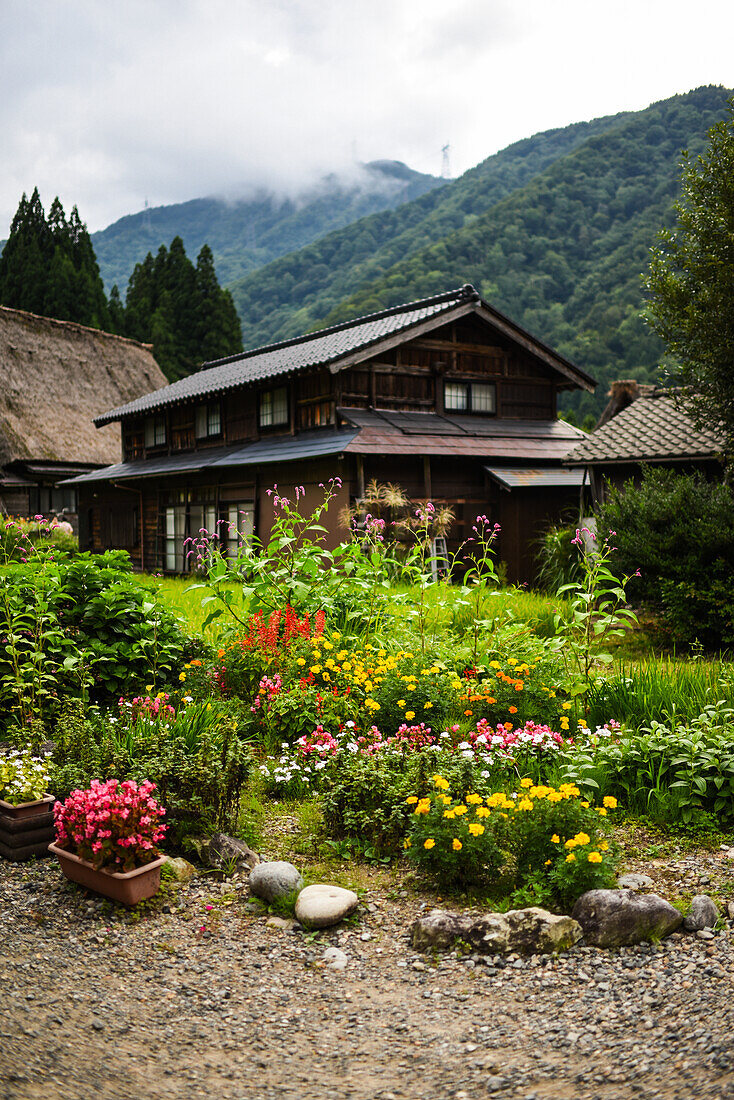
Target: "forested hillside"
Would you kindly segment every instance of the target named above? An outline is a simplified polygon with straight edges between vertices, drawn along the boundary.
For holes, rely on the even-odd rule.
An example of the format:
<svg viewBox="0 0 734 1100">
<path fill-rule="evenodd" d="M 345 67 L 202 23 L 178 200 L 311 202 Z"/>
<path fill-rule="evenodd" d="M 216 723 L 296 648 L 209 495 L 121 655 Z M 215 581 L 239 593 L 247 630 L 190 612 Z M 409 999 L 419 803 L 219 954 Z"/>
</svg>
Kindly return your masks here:
<svg viewBox="0 0 734 1100">
<path fill-rule="evenodd" d="M 571 394 L 566 402 L 581 415 L 601 410 L 609 381 L 618 376 L 654 380 L 663 347 L 639 316 L 643 307 L 640 277 L 658 229 L 671 219 L 683 148 L 696 154 L 704 145 L 708 128 L 723 117 L 728 91 L 710 86 L 653 105 L 647 109 L 545 134 L 514 145 L 442 189 L 395 210 L 363 219 L 267 266 L 230 287 L 242 320 L 244 344 L 252 346 L 471 282 L 496 306 L 600 379 L 596 394 Z"/>
<path fill-rule="evenodd" d="M 92 237 L 102 276 L 109 290 L 114 284 L 125 287 L 136 264 L 174 238 L 181 237 L 188 254 L 196 254 L 206 242 L 211 247 L 220 283 L 227 284 L 284 254 L 303 247 L 332 230 L 340 228 L 374 212 L 403 204 L 439 186 L 445 181 L 412 170 L 398 161 L 377 161 L 360 167 L 347 179 L 332 174 L 294 198 L 286 198 L 264 188 L 249 199 L 227 201 L 216 197 L 201 198 L 178 204 L 152 208 L 123 218 Z"/>
</svg>

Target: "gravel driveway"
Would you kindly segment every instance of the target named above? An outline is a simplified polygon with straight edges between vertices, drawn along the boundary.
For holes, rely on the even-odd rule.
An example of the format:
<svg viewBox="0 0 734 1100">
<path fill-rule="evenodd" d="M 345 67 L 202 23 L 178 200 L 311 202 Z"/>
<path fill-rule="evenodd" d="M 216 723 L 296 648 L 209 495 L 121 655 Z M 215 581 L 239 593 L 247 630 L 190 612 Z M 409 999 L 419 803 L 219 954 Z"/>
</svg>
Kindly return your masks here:
<svg viewBox="0 0 734 1100">
<path fill-rule="evenodd" d="M 426 1100 L 492 1098 L 607 1100 L 626 1097 L 714 1100 L 734 1096 L 734 954 L 728 928 L 710 941 L 678 933 L 660 946 L 629 947 L 615 954 L 582 947 L 558 958 L 490 959 L 416 956 L 405 934 L 420 905 L 436 903 L 378 884 L 366 894 L 358 923 L 315 937 L 273 922 L 247 901 L 245 887 L 200 878 L 159 898 L 139 921 L 67 884 L 53 862 L 16 865 L 0 862 L 0 915 L 3 937 L 0 971 L 0 1097 L 4 1100 L 116 1100 L 189 1097 L 384 1100 Z M 344 971 L 329 970 L 322 957 L 331 943 L 343 949 L 349 960 Z"/>
</svg>

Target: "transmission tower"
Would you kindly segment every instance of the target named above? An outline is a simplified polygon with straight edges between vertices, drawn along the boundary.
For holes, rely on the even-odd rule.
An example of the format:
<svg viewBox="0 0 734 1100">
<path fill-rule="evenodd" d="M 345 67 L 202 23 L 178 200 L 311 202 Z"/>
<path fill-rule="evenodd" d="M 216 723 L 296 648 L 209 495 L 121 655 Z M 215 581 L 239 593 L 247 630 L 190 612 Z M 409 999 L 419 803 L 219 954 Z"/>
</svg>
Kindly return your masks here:
<svg viewBox="0 0 734 1100">
<path fill-rule="evenodd" d="M 441 178 L 446 179 L 451 179 L 449 154 L 450 150 L 450 144 L 448 143 L 442 147 L 442 161 Z"/>
</svg>

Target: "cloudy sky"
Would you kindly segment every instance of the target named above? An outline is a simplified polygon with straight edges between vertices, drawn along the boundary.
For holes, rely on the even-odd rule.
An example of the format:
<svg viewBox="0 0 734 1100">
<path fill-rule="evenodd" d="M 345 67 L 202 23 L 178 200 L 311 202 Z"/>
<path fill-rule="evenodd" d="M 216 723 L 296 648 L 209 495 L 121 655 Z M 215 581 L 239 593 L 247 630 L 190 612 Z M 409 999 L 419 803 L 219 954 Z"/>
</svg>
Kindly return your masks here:
<svg viewBox="0 0 734 1100">
<path fill-rule="evenodd" d="M 92 231 L 129 212 L 212 193 L 233 194 L 263 182 L 291 191 L 329 169 L 343 170 L 356 159 L 399 158 L 418 170 L 441 174 L 441 146 L 450 142 L 451 172 L 455 176 L 511 142 L 549 128 L 647 104 L 704 84 L 734 85 L 734 4 L 729 0 L 622 0 L 602 5 L 591 0 L 209 0 L 0 0 L 0 237 L 4 237 L 21 194 L 38 184 L 46 208 L 57 192 L 68 210 L 75 201 Z"/>
</svg>

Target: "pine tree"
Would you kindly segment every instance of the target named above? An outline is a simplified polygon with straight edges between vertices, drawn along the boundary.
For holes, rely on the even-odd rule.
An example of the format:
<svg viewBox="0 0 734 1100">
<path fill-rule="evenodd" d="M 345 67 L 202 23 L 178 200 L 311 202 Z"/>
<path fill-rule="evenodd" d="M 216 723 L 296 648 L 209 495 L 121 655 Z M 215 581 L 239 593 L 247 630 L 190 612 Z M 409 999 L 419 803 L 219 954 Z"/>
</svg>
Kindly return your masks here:
<svg viewBox="0 0 734 1100">
<path fill-rule="evenodd" d="M 153 345 L 155 357 L 169 380 L 175 380 L 193 372 L 205 361 L 242 351 L 241 327 L 231 296 L 219 286 L 211 251 L 206 245 L 202 248 L 195 267 L 186 255 L 183 241 L 177 236 L 168 249 L 161 245 L 155 258 L 149 253 L 143 262 L 136 266 L 129 281 L 125 311 L 125 334 Z"/>
<path fill-rule="evenodd" d="M 50 233 L 37 187 L 28 201 L 24 192 L 12 223 L 9 238 L 0 257 L 0 303 L 15 308 L 43 314 L 48 276 L 48 268 L 52 251 Z"/>
</svg>

